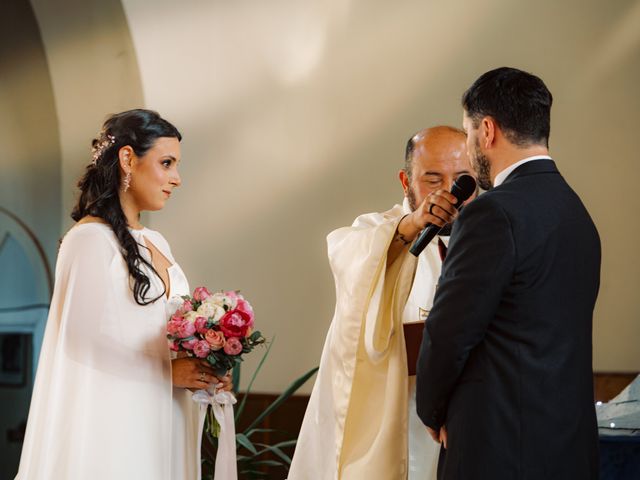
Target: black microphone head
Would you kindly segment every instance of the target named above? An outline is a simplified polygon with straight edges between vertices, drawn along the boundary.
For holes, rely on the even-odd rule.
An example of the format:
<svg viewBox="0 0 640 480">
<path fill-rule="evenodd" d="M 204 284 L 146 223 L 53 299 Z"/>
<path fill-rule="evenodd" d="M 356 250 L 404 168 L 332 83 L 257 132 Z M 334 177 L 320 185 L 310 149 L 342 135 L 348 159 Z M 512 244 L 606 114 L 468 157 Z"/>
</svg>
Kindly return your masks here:
<svg viewBox="0 0 640 480">
<path fill-rule="evenodd" d="M 452 186 L 451 192 L 458 200 L 456 207 L 459 208 L 461 204 L 469 198 L 476 190 L 477 186 L 475 178 L 472 176 L 467 174 L 463 174 L 457 178 Z"/>
</svg>

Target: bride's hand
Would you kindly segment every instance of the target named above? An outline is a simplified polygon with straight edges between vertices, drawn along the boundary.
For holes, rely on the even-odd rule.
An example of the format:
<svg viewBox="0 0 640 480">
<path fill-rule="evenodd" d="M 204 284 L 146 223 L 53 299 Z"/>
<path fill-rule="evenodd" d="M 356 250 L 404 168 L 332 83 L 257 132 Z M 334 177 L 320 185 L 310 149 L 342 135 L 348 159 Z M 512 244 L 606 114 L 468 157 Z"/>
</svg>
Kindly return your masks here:
<svg viewBox="0 0 640 480">
<path fill-rule="evenodd" d="M 232 376 L 231 372 L 227 372 L 223 377 L 218 377 L 218 381 L 222 384 L 217 386 L 218 389 L 225 391 L 230 391 L 233 389 Z"/>
<path fill-rule="evenodd" d="M 209 364 L 205 361 L 197 358 L 189 357 L 177 358 L 172 360 L 172 382 L 175 387 L 194 389 L 208 389 L 211 385 L 219 383 L 220 381 Z"/>
</svg>

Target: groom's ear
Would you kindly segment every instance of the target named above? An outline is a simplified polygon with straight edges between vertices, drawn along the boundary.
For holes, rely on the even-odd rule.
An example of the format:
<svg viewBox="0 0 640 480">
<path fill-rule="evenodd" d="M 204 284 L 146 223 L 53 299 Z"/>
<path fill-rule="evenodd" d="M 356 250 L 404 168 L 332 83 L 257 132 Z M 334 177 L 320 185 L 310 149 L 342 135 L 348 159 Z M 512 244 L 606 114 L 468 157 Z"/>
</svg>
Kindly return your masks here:
<svg viewBox="0 0 640 480">
<path fill-rule="evenodd" d="M 490 116 L 486 116 L 481 120 L 481 125 L 479 131 L 480 142 L 486 150 L 495 144 L 497 130 L 500 128 L 494 118 Z"/>
</svg>

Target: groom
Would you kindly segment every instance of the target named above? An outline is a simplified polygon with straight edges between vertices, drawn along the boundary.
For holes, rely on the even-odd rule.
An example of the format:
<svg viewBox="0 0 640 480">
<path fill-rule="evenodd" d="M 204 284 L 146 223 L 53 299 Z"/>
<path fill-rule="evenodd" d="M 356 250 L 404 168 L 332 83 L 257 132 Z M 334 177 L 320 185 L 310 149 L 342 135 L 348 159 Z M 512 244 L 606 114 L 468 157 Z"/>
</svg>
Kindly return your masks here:
<svg viewBox="0 0 640 480">
<path fill-rule="evenodd" d="M 559 173 L 548 151 L 552 96 L 540 78 L 513 68 L 501 68 L 484 73 L 464 94 L 462 100 L 468 152 L 482 188 L 490 190 L 466 207 L 455 222 L 434 305 L 426 325 L 417 368 L 417 411 L 435 439 L 442 441 L 438 478 L 443 480 L 508 479 L 529 480 L 598 479 L 597 430 L 593 399 L 592 370 L 592 314 L 599 286 L 600 264 L 600 244 L 597 230 L 581 201 Z"/>
</svg>

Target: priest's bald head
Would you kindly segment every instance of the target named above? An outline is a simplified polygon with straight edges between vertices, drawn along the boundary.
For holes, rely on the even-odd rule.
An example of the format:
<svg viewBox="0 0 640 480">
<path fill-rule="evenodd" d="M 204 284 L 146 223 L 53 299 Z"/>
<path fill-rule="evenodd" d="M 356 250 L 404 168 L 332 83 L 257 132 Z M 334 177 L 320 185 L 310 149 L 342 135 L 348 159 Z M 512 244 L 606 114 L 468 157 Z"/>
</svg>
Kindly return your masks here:
<svg viewBox="0 0 640 480">
<path fill-rule="evenodd" d="M 475 175 L 467 153 L 465 132 L 451 126 L 437 126 L 421 130 L 413 135 L 407 142 L 404 167 L 399 173 L 399 178 L 406 198 L 412 211 L 420 205 L 430 193 L 440 190 L 450 191 L 454 181 L 462 174 Z"/>
</svg>

